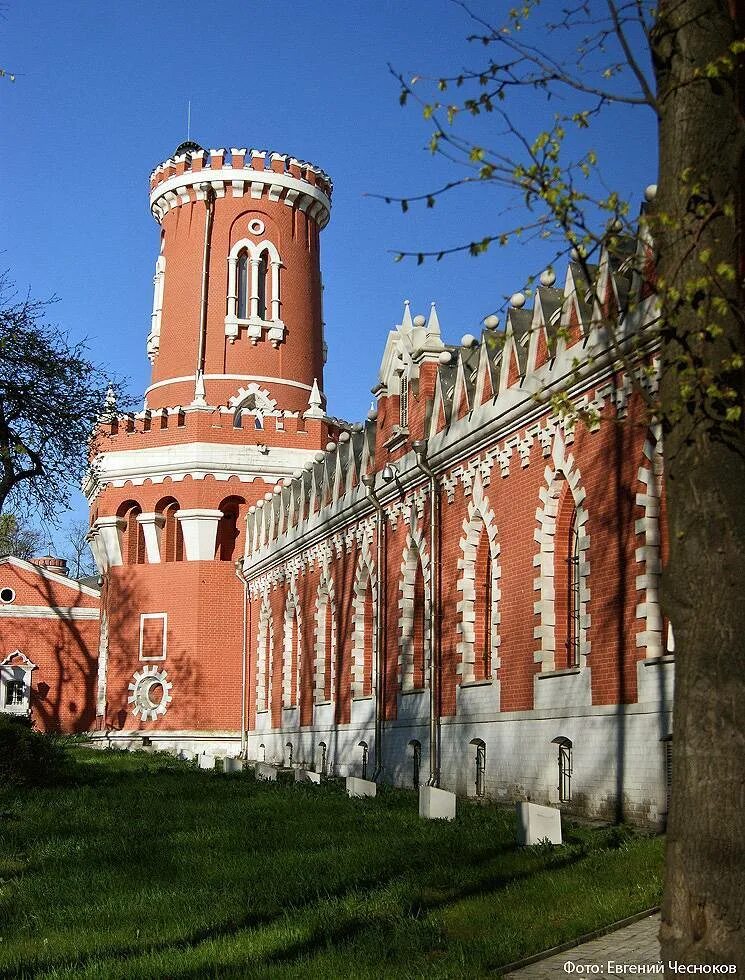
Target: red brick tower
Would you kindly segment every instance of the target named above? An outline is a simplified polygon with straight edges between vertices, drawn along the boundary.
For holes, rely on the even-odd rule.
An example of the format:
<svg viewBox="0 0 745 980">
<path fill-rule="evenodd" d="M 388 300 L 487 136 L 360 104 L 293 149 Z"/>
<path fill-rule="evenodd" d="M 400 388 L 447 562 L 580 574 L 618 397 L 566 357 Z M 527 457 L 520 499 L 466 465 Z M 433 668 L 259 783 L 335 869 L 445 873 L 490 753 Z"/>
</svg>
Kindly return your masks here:
<svg viewBox="0 0 745 980">
<path fill-rule="evenodd" d="M 320 231 L 329 220 L 331 181 L 323 171 L 282 154 L 243 149 L 203 151 L 196 143 L 185 143 L 151 174 L 150 206 L 161 228 L 154 280 L 154 302 L 147 352 L 153 366 L 143 412 L 122 416 L 110 405 L 96 437 L 87 491 L 91 506 L 91 545 L 104 578 L 97 712 L 100 727 L 118 731 L 155 730 L 187 743 L 201 737 L 235 739 L 242 728 L 243 621 L 235 562 L 244 551 L 245 514 L 336 437 L 323 409 L 322 374 L 325 350 L 321 309 Z"/>
</svg>

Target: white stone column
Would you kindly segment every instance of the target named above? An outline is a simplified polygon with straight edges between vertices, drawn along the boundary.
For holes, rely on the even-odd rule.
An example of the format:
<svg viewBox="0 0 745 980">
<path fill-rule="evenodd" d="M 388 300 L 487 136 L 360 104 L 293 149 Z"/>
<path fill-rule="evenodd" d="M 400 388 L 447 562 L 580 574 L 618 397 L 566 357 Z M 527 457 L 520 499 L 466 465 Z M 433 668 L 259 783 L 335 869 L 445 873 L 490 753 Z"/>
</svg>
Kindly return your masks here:
<svg viewBox="0 0 745 980">
<path fill-rule="evenodd" d="M 232 344 L 239 335 L 239 329 L 237 317 L 237 296 L 238 292 L 237 273 L 238 256 L 230 256 L 228 259 L 228 283 L 227 306 L 227 314 L 225 322 L 225 333 Z"/>
<path fill-rule="evenodd" d="M 178 510 L 175 515 L 181 526 L 186 557 L 187 561 L 214 561 L 218 523 L 224 513 L 216 509 L 196 508 Z"/>
<path fill-rule="evenodd" d="M 142 513 L 137 515 L 137 522 L 142 526 L 145 543 L 147 563 L 160 563 L 160 546 L 161 532 L 166 520 L 163 515 L 158 513 L 153 512 L 151 513 Z"/>
<path fill-rule="evenodd" d="M 121 534 L 127 526 L 126 520 L 114 516 L 100 518 L 93 524 L 93 532 L 97 537 L 100 557 L 104 566 L 104 570 L 115 566 L 121 566 L 123 563 L 121 543 Z"/>
</svg>

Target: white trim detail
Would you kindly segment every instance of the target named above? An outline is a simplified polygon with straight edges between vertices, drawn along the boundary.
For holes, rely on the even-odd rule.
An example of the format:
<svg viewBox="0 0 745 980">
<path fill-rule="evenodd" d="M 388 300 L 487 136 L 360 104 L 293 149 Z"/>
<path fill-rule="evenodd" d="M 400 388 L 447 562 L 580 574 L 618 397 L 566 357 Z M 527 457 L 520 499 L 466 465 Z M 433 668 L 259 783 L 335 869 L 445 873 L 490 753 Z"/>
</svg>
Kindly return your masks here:
<svg viewBox="0 0 745 980">
<path fill-rule="evenodd" d="M 90 501 L 107 485 L 122 487 L 128 483 L 138 487 L 148 480 L 155 484 L 168 479 L 173 482 L 179 482 L 188 476 L 196 480 L 209 475 L 220 481 L 226 481 L 234 477 L 243 482 L 252 482 L 259 478 L 272 487 L 285 477 L 289 478 L 314 456 L 314 451 L 291 447 L 269 447 L 268 452 L 263 452 L 258 445 L 231 445 L 212 443 L 186 443 L 130 449 L 116 450 L 100 453 L 92 463 L 86 493 Z M 98 547 L 109 542 L 117 548 L 114 561 L 109 559 L 104 567 L 113 564 L 121 564 L 121 551 L 118 545 L 118 537 L 112 541 L 109 529 L 105 542 L 103 532 L 97 542 Z M 92 535 L 102 532 L 102 522 L 116 522 L 118 518 L 100 518 L 92 527 Z M 108 557 L 108 546 L 103 553 Z"/>
<path fill-rule="evenodd" d="M 136 520 L 142 527 L 145 544 L 147 562 L 155 564 L 161 562 L 160 553 L 160 549 L 161 533 L 165 523 L 165 519 L 162 514 L 155 512 L 148 513 L 140 513 L 136 516 Z"/>
<path fill-rule="evenodd" d="M 225 184 L 232 185 L 232 194 L 249 191 L 252 198 L 260 199 L 265 189 L 269 188 L 273 199 L 279 199 L 281 191 L 285 191 L 285 202 L 289 207 L 295 200 L 299 200 L 298 209 L 314 214 L 321 228 L 328 222 L 331 208 L 330 199 L 320 188 L 290 174 L 247 168 L 223 168 L 214 170 L 210 168 L 176 174 L 157 184 L 150 193 L 150 210 L 159 221 L 170 208 L 181 206 L 189 189 L 195 188 L 197 201 L 204 198 L 204 192 L 199 185 L 208 184 L 224 192 Z"/>
<path fill-rule="evenodd" d="M 554 577 L 555 537 L 559 498 L 563 484 L 562 476 L 566 480 L 576 508 L 579 557 L 579 668 L 586 668 L 591 646 L 587 633 L 591 624 L 588 608 L 590 597 L 590 566 L 589 555 L 590 535 L 587 527 L 588 513 L 583 504 L 586 494 L 581 484 L 581 475 L 571 454 L 566 454 L 564 441 L 558 429 L 554 436 L 552 451 L 553 469 L 548 465 L 545 470 L 545 485 L 538 491 L 542 506 L 536 510 L 537 528 L 535 534 L 539 547 L 533 563 L 540 573 L 534 580 L 534 590 L 540 594 L 534 605 L 534 612 L 539 618 L 539 624 L 534 627 L 534 638 L 540 641 L 534 656 L 535 662 L 541 664 L 542 673 L 553 672 L 556 668 L 555 601 Z"/>
<path fill-rule="evenodd" d="M 297 591 L 297 578 L 293 577 L 289 582 L 286 599 L 284 619 L 283 656 L 283 683 L 282 702 L 283 708 L 293 708 L 299 706 L 301 687 L 302 622 L 302 610 Z M 293 655 L 296 659 L 295 682 L 295 700 L 292 699 L 292 665 Z"/>
<path fill-rule="evenodd" d="M 473 483 L 471 498 L 468 503 L 468 517 L 463 522 L 463 536 L 460 541 L 461 556 L 458 563 L 461 573 L 456 586 L 461 595 L 457 607 L 458 618 L 457 629 L 460 639 L 457 645 L 458 663 L 456 670 L 461 676 L 461 683 L 475 681 L 475 635 L 476 589 L 483 589 L 483 583 L 475 581 L 475 565 L 482 534 L 487 534 L 491 559 L 491 607 L 489 619 L 489 668 L 484 679 L 488 680 L 496 676 L 500 664 L 499 657 L 500 589 L 501 567 L 499 562 L 500 548 L 495 516 L 488 499 L 484 494 L 481 477 L 477 474 Z"/>
<path fill-rule="evenodd" d="M 403 552 L 399 590 L 399 635 L 398 680 L 399 686 L 402 691 L 414 690 L 414 599 L 417 568 L 420 562 L 424 581 L 424 687 L 428 687 L 429 664 L 431 653 L 431 641 L 429 624 L 430 616 L 431 591 L 430 559 L 422 532 L 416 523 L 415 513 L 413 507 L 409 515 L 409 527 Z"/>
<path fill-rule="evenodd" d="M 371 690 L 368 694 L 374 692 L 376 680 L 375 673 L 377 638 L 375 627 L 377 612 L 377 571 L 370 552 L 370 538 L 366 535 L 360 552 L 354 579 L 352 604 L 353 612 L 352 667 L 351 692 L 353 698 L 364 696 L 364 660 L 366 628 L 370 632 L 372 640 L 371 651 Z M 372 590 L 372 615 L 370 624 L 365 622 L 365 607 L 368 590 Z"/>
<path fill-rule="evenodd" d="M 142 662 L 165 661 L 167 653 L 167 613 L 140 613 L 139 640 L 139 660 Z M 161 620 L 163 625 L 162 638 L 162 646 L 161 655 L 157 656 L 143 656 L 144 629 L 146 620 Z"/>
<path fill-rule="evenodd" d="M 11 618 L 18 619 L 29 618 L 52 619 L 59 619 L 67 621 L 96 620 L 100 619 L 100 611 L 96 608 L 29 605 L 20 606 L 14 605 L 12 606 L 0 606 L 0 619 Z"/>
<path fill-rule="evenodd" d="M 255 400 L 255 407 L 250 411 L 255 411 L 263 415 L 271 414 L 277 412 L 277 403 L 275 399 L 272 399 L 269 393 L 266 389 L 259 386 L 256 382 L 252 382 L 246 387 L 241 387 L 237 393 L 229 399 L 228 405 L 232 408 L 239 410 L 245 407 L 244 403 L 253 396 Z"/>
<path fill-rule="evenodd" d="M 663 636 L 663 621 L 659 599 L 660 579 L 662 570 L 660 525 L 660 503 L 663 462 L 661 438 L 661 428 L 655 424 L 644 444 L 643 451 L 644 459 L 638 473 L 638 479 L 644 488 L 636 494 L 635 502 L 643 511 L 643 515 L 634 521 L 638 545 L 634 554 L 641 571 L 636 578 L 636 590 L 643 592 L 642 601 L 636 605 L 636 618 L 644 622 L 643 629 L 636 636 L 636 647 L 644 647 L 646 659 L 664 656 L 673 648 L 670 626 L 667 637 Z"/>
<path fill-rule="evenodd" d="M 337 624 L 334 582 L 327 567 L 323 567 L 316 596 L 316 613 L 314 621 L 314 706 L 335 701 L 335 652 L 337 648 Z M 327 700 L 325 692 L 326 684 L 326 664 L 327 658 L 329 662 L 330 678 L 330 699 Z M 326 632 L 327 618 L 331 615 L 330 632 L 330 640 L 331 650 L 326 651 Z"/>
<path fill-rule="evenodd" d="M 15 715 L 27 715 L 30 711 L 30 699 L 32 679 L 32 671 L 37 667 L 21 650 L 17 649 L 5 657 L 0 663 L 0 713 Z M 7 705 L 7 686 L 12 683 L 23 683 L 23 694 L 20 702 Z"/>
<path fill-rule="evenodd" d="M 241 327 L 245 327 L 249 338 L 254 345 L 262 339 L 264 330 L 276 349 L 285 336 L 285 325 L 280 316 L 281 303 L 280 296 L 280 269 L 282 261 L 275 245 L 267 238 L 256 244 L 249 239 L 242 239 L 234 244 L 228 256 L 228 275 L 227 314 L 225 318 L 225 334 L 232 345 L 239 336 Z M 250 307 L 246 318 L 238 318 L 238 278 L 237 273 L 240 256 L 245 251 L 251 275 L 249 292 L 247 298 Z M 259 305 L 260 294 L 259 283 L 259 273 L 262 255 L 266 252 L 269 256 L 268 271 L 271 275 L 271 310 L 264 309 L 264 317 L 260 316 Z"/>
<path fill-rule="evenodd" d="M 29 561 L 11 556 L 0 557 L 0 566 L 5 563 L 24 571 L 35 573 L 48 580 L 72 589 L 84 595 L 100 599 L 100 591 L 84 585 L 75 580 L 51 571 L 44 567 Z"/>
<path fill-rule="evenodd" d="M 202 376 L 205 381 L 218 381 L 222 380 L 239 381 L 250 381 L 283 385 L 300 389 L 310 392 L 313 386 L 298 381 L 273 377 L 233 374 L 206 374 Z M 181 383 L 194 383 L 194 375 L 165 379 L 154 383 L 145 390 L 145 399 L 151 391 L 167 385 Z"/>
<path fill-rule="evenodd" d="M 175 512 L 175 517 L 179 521 L 183 536 L 185 556 L 187 561 L 212 561 L 215 557 L 216 543 L 218 524 L 223 515 L 222 511 L 216 509 L 198 508 L 191 509 L 180 509 Z"/>
<path fill-rule="evenodd" d="M 256 712 L 271 711 L 272 699 L 272 685 L 274 634 L 272 613 L 267 592 L 263 596 L 259 618 L 257 642 Z"/>
<path fill-rule="evenodd" d="M 142 721 L 154 721 L 165 714 L 172 699 L 171 693 L 172 685 L 167 679 L 167 671 L 150 664 L 142 670 L 134 673 L 133 680 L 128 686 L 130 693 L 128 700 L 132 712 L 136 717 L 141 715 Z M 153 701 L 150 696 L 151 688 L 160 685 L 163 690 L 163 696 L 160 702 Z"/>
<path fill-rule="evenodd" d="M 155 274 L 153 279 L 154 289 L 153 309 L 151 319 L 151 329 L 147 339 L 147 357 L 153 363 L 159 351 L 165 275 L 166 257 L 161 253 L 156 260 Z"/>
</svg>

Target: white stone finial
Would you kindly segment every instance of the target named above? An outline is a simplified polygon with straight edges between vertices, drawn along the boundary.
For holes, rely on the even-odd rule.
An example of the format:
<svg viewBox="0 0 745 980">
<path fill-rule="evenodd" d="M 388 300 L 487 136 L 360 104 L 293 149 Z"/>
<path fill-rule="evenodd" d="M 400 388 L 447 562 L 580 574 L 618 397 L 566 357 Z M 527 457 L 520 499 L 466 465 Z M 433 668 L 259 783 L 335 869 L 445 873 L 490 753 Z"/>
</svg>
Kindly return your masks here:
<svg viewBox="0 0 745 980">
<path fill-rule="evenodd" d="M 525 295 L 521 292 L 515 292 L 510 298 L 510 306 L 516 309 L 521 309 L 525 305 L 526 301 Z"/>
<path fill-rule="evenodd" d="M 500 319 L 496 314 L 491 314 L 484 318 L 484 324 L 487 329 L 491 330 L 495 330 L 499 327 Z"/>
<path fill-rule="evenodd" d="M 413 324 L 416 328 L 420 329 L 425 326 L 426 322 L 426 318 L 420 314 L 413 317 Z"/>
<path fill-rule="evenodd" d="M 303 418 L 324 418 L 325 414 L 323 410 L 323 403 L 317 380 L 315 377 L 313 383 L 308 403 L 309 407 L 304 414 Z"/>
<path fill-rule="evenodd" d="M 439 355 L 438 359 L 440 364 L 447 365 L 451 363 L 452 359 L 452 353 L 448 350 L 443 350 Z"/>
<path fill-rule="evenodd" d="M 116 418 L 117 412 L 116 395 L 113 386 L 109 385 L 107 390 L 101 415 L 101 421 L 110 421 Z"/>
<path fill-rule="evenodd" d="M 194 398 L 191 404 L 194 407 L 207 407 L 206 394 L 203 373 L 200 371 L 196 374 Z"/>
<path fill-rule="evenodd" d="M 408 332 L 413 329 L 413 323 L 410 308 L 410 303 L 407 298 L 404 302 L 404 311 L 401 326 L 402 330 Z"/>
<path fill-rule="evenodd" d="M 427 333 L 430 335 L 440 336 L 440 326 L 435 304 L 433 301 L 431 304 L 429 317 L 427 323 Z"/>
<path fill-rule="evenodd" d="M 555 273 L 551 267 L 549 267 L 541 273 L 540 280 L 541 284 L 545 287 L 549 287 L 553 286 L 556 280 L 556 276 Z"/>
<path fill-rule="evenodd" d="M 646 201 L 650 203 L 655 200 L 657 193 L 658 188 L 656 184 L 649 184 L 645 189 L 644 196 Z"/>
</svg>

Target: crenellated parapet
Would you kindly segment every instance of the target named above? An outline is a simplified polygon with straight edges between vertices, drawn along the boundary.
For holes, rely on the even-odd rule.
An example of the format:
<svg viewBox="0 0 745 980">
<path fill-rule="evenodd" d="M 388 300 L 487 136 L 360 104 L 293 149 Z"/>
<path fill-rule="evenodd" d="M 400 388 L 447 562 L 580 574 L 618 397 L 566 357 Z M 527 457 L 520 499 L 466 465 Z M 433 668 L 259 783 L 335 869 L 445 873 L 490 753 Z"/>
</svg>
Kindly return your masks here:
<svg viewBox="0 0 745 980">
<path fill-rule="evenodd" d="M 156 167 L 150 178 L 150 208 L 159 223 L 168 211 L 186 204 L 205 200 L 208 188 L 212 188 L 216 198 L 229 196 L 235 198 L 247 197 L 257 201 L 263 199 L 284 204 L 305 214 L 322 228 L 329 222 L 333 184 L 327 173 L 312 164 L 284 154 L 254 149 L 188 149 L 179 153 L 180 147 L 176 154 Z"/>
<path fill-rule="evenodd" d="M 334 446 L 349 427 L 346 423 L 325 416 L 311 417 L 298 412 L 252 413 L 239 407 L 223 407 L 206 410 L 178 407 L 115 415 L 100 422 L 90 446 L 91 462 L 83 490 L 90 502 L 107 486 L 139 485 L 173 480 L 213 478 L 223 481 L 234 477 L 242 481 L 252 481 L 263 473 L 272 480 L 291 475 L 307 461 L 314 448 L 321 445 Z"/>
</svg>

